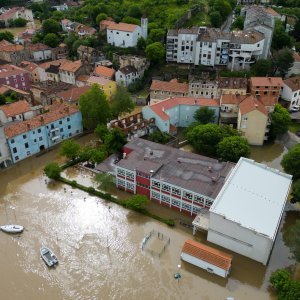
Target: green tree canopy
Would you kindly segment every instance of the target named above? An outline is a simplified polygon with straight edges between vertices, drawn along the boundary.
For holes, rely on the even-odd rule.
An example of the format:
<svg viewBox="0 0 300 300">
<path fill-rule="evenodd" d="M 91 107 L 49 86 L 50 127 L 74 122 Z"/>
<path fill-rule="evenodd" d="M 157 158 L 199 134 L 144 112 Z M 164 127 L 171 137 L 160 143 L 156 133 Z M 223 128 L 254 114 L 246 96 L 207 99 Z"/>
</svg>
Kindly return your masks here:
<svg viewBox="0 0 300 300">
<path fill-rule="evenodd" d="M 152 62 L 157 64 L 162 63 L 164 62 L 165 56 L 165 49 L 162 43 L 158 42 L 154 42 L 154 43 L 147 45 L 145 50 L 147 58 Z"/>
<path fill-rule="evenodd" d="M 255 76 L 267 76 L 272 74 L 272 61 L 268 59 L 259 59 L 251 68 L 251 72 L 252 70 L 255 74 Z"/>
<path fill-rule="evenodd" d="M 58 46 L 60 42 L 60 40 L 58 36 L 56 34 L 52 33 L 49 33 L 45 35 L 44 40 L 44 44 L 45 44 L 50 47 L 54 48 Z"/>
<path fill-rule="evenodd" d="M 122 152 L 123 147 L 126 143 L 127 142 L 126 135 L 119 129 L 115 128 L 111 130 L 110 130 L 109 134 L 106 135 L 104 140 L 104 144 L 108 152 L 111 153 Z"/>
<path fill-rule="evenodd" d="M 102 124 L 98 124 L 94 132 L 95 132 L 95 133 L 101 140 L 103 143 L 105 140 L 105 138 L 110 132 L 107 127 L 106 125 Z"/>
<path fill-rule="evenodd" d="M 243 30 L 244 26 L 244 22 L 245 18 L 242 16 L 238 16 L 232 24 L 231 28 L 234 29 L 236 29 Z"/>
<path fill-rule="evenodd" d="M 100 173 L 95 175 L 95 181 L 99 184 L 99 188 L 105 191 L 108 191 L 115 186 L 114 181 L 114 176 L 108 173 Z"/>
<path fill-rule="evenodd" d="M 105 159 L 106 159 L 108 154 L 106 150 L 106 147 L 101 147 L 98 149 L 92 149 L 90 153 L 90 157 L 89 161 L 90 161 L 95 164 L 99 164 L 100 163 Z"/>
<path fill-rule="evenodd" d="M 289 112 L 279 104 L 276 104 L 275 107 L 274 111 L 275 112 L 271 113 L 271 118 L 270 137 L 274 138 L 287 132 L 288 131 L 288 127 L 291 121 L 291 118 Z"/>
<path fill-rule="evenodd" d="M 215 117 L 215 112 L 214 110 L 209 108 L 210 107 L 203 106 L 205 107 L 202 107 L 197 110 L 196 111 L 194 115 L 194 119 L 201 124 L 205 124 L 212 123 L 215 121 L 216 115 Z"/>
<path fill-rule="evenodd" d="M 148 39 L 150 42 L 151 43 L 157 42 L 161 42 L 163 41 L 166 34 L 166 31 L 164 29 L 158 28 L 160 29 L 155 29 L 151 30 L 149 34 Z"/>
<path fill-rule="evenodd" d="M 142 195 L 135 195 L 123 201 L 125 207 L 128 208 L 132 209 L 136 211 L 141 211 L 141 212 L 146 210 L 146 207 L 148 203 L 148 199 L 146 196 Z"/>
<path fill-rule="evenodd" d="M 62 170 L 60 166 L 59 166 L 57 162 L 51 162 L 45 166 L 44 171 L 47 177 L 49 177 L 51 179 L 55 179 L 55 180 L 60 178 L 60 174 Z"/>
<path fill-rule="evenodd" d="M 102 20 L 106 20 L 108 18 L 107 14 L 103 13 L 100 13 L 96 18 L 96 23 L 99 24 Z"/>
<path fill-rule="evenodd" d="M 146 45 L 146 40 L 142 37 L 140 37 L 137 42 L 137 49 L 142 50 L 144 50 L 147 44 Z"/>
<path fill-rule="evenodd" d="M 99 87 L 99 86 L 94 83 L 88 91 L 80 96 L 79 101 L 79 107 L 82 114 L 83 120 L 83 126 L 88 129 L 93 129 L 99 124 L 106 124 L 110 115 L 110 109 L 109 104 L 103 91 Z"/>
<path fill-rule="evenodd" d="M 289 174 L 293 175 L 294 179 L 299 179 L 300 177 L 300 144 L 297 144 L 291 148 L 283 157 L 281 164 L 284 169 L 285 172 Z"/>
<path fill-rule="evenodd" d="M 221 141 L 218 143 L 217 148 L 217 153 L 220 158 L 225 161 L 229 161 L 236 162 L 241 158 L 239 157 L 249 157 L 250 153 L 250 147 L 247 141 L 244 137 L 238 136 L 229 136 L 231 137 L 226 137 Z"/>
<path fill-rule="evenodd" d="M 61 27 L 59 23 L 53 19 L 47 19 L 49 20 L 45 20 L 42 24 L 42 28 L 44 35 L 48 34 L 49 33 L 55 33 L 55 34 L 61 31 Z"/>
<path fill-rule="evenodd" d="M 0 32 L 0 41 L 5 40 L 9 42 L 13 43 L 14 39 L 14 35 L 11 32 L 7 31 L 2 31 L 4 32 Z"/>
<path fill-rule="evenodd" d="M 290 248 L 290 249 L 294 256 L 297 261 L 300 262 L 300 220 L 297 220 L 296 223 L 289 228 L 287 233 L 285 237 L 284 238 L 286 243 Z"/>
<path fill-rule="evenodd" d="M 133 101 L 132 100 L 130 95 L 123 86 L 118 86 L 116 92 L 113 97 L 112 97 L 110 102 L 112 115 L 117 118 L 118 117 L 123 113 L 127 113 L 132 112 L 135 106 Z"/>
<path fill-rule="evenodd" d="M 73 160 L 79 155 L 80 151 L 80 145 L 74 141 L 72 140 L 66 140 L 61 144 L 60 153 L 61 155 Z"/>
<path fill-rule="evenodd" d="M 168 143 L 170 141 L 170 137 L 167 133 L 159 131 L 160 130 L 156 130 L 149 135 L 149 140 L 157 143 L 164 144 Z"/>
<path fill-rule="evenodd" d="M 300 202 L 300 179 L 299 179 L 297 180 L 293 183 L 293 186 L 292 193 L 293 199 L 291 199 L 295 202 Z"/>
<path fill-rule="evenodd" d="M 225 21 L 227 17 L 228 17 L 232 10 L 232 8 L 230 4 L 225 0 L 215 0 L 214 2 L 213 9 L 214 11 L 218 11 L 221 15 L 224 22 Z"/>
<path fill-rule="evenodd" d="M 222 24 L 223 22 L 222 17 L 219 11 L 214 11 L 210 13 L 210 19 L 212 27 L 219 28 Z"/>
<path fill-rule="evenodd" d="M 27 22 L 27 20 L 23 18 L 18 18 L 14 20 L 13 25 L 16 27 L 22 27 L 26 26 Z"/>
<path fill-rule="evenodd" d="M 282 77 L 284 77 L 292 66 L 294 61 L 293 52 L 287 48 L 284 48 L 275 53 L 273 59 L 273 67 L 274 69 L 273 74 L 275 75 L 277 71 L 279 72 Z"/>
<path fill-rule="evenodd" d="M 275 28 L 273 33 L 272 42 L 272 48 L 276 50 L 278 50 L 287 47 L 287 48 L 291 48 L 292 46 L 292 40 L 288 33 L 285 32 L 284 27 L 281 21 L 280 20 L 276 20 L 275 24 Z"/>
</svg>

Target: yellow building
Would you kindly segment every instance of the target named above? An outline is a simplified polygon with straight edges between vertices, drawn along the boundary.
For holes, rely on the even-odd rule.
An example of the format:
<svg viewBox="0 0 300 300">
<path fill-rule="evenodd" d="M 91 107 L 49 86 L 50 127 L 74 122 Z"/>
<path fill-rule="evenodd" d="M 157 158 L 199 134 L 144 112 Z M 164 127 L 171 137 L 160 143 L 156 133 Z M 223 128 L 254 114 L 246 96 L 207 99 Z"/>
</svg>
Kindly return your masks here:
<svg viewBox="0 0 300 300">
<path fill-rule="evenodd" d="M 263 104 L 259 101 L 252 95 L 250 95 L 240 103 L 239 108 L 237 125 L 237 129 L 244 135 L 250 145 L 263 145 L 264 141 L 268 139 L 267 134 L 269 130 L 268 125 L 270 124 L 267 110 Z"/>
<path fill-rule="evenodd" d="M 219 79 L 218 77 L 218 82 L 219 94 L 222 95 L 227 94 L 231 94 L 246 95 L 247 91 L 247 82 L 248 84 L 247 78 L 240 78 L 220 77 Z"/>
<path fill-rule="evenodd" d="M 116 82 L 103 77 L 90 76 L 87 82 L 89 85 L 96 84 L 100 87 L 108 98 L 109 99 L 115 94 L 117 87 Z"/>
</svg>

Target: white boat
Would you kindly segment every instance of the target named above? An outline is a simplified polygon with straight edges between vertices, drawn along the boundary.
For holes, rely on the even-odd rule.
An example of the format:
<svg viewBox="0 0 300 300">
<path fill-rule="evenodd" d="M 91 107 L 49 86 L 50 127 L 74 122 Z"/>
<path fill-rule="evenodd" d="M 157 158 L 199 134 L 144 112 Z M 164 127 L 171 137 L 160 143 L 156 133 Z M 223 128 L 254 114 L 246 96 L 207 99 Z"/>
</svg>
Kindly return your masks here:
<svg viewBox="0 0 300 300">
<path fill-rule="evenodd" d="M 20 225 L 10 224 L 12 225 L 8 225 L 0 226 L 1 230 L 7 233 L 19 233 L 23 232 L 24 228 L 24 227 Z"/>
<path fill-rule="evenodd" d="M 57 264 L 58 264 L 58 260 L 56 256 L 50 249 L 46 247 L 42 247 L 41 249 L 40 247 L 40 252 L 41 256 L 48 266 L 51 267 Z"/>
</svg>

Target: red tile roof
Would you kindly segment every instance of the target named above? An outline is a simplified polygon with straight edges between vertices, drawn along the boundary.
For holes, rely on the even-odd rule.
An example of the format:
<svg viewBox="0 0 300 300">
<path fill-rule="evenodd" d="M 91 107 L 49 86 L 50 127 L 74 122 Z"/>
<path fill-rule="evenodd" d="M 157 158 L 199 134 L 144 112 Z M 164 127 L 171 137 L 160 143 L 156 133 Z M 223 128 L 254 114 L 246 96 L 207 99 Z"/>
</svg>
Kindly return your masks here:
<svg viewBox="0 0 300 300">
<path fill-rule="evenodd" d="M 101 76 L 111 78 L 114 76 L 115 72 L 115 70 L 114 69 L 103 66 L 97 66 L 95 69 L 95 74 Z"/>
<path fill-rule="evenodd" d="M 252 77 L 250 78 L 252 86 L 255 87 L 273 86 L 283 86 L 284 84 L 284 83 L 281 77 Z"/>
<path fill-rule="evenodd" d="M 265 8 L 265 11 L 269 14 L 275 17 L 279 17 L 281 15 L 278 13 L 270 7 L 266 7 L 268 8 Z"/>
<path fill-rule="evenodd" d="M 233 257 L 230 255 L 226 253 L 221 251 L 205 245 L 201 243 L 197 242 L 193 240 L 187 240 L 184 245 L 182 251 L 182 252 L 209 263 L 227 271 L 230 270 Z"/>
<path fill-rule="evenodd" d="M 293 91 L 297 91 L 300 90 L 300 76 L 294 76 L 296 77 L 291 77 L 285 80 L 284 79 L 284 83 Z"/>
<path fill-rule="evenodd" d="M 77 113 L 79 111 L 77 108 L 63 104 L 59 104 L 61 105 L 54 105 L 51 107 L 49 107 L 50 111 L 49 112 L 35 117 L 29 120 L 13 124 L 10 125 L 4 128 L 5 134 L 7 138 L 11 138 L 33 129 L 40 127 L 44 125 L 55 121 L 63 118 L 64 117 Z"/>
<path fill-rule="evenodd" d="M 164 100 L 161 101 L 150 106 L 148 107 L 159 116 L 163 121 L 169 120 L 169 115 L 165 112 L 168 110 L 179 105 L 184 105 L 211 106 L 219 106 L 219 100 L 204 98 L 199 98 L 179 97 L 174 97 L 176 98 L 171 98 Z"/>
<path fill-rule="evenodd" d="M 242 115 L 246 114 L 252 111 L 257 110 L 266 115 L 267 117 L 268 115 L 268 113 L 264 105 L 259 101 L 252 95 L 250 95 L 242 101 L 239 106 L 239 107 L 241 114 Z"/>
<path fill-rule="evenodd" d="M 84 86 L 82 87 L 76 87 L 69 89 L 65 91 L 63 91 L 57 94 L 57 97 L 62 99 L 65 101 L 75 101 L 79 99 L 81 95 L 88 91 L 90 88 L 90 86 Z"/>
<path fill-rule="evenodd" d="M 1 45 L 0 50 L 2 52 L 17 52 L 22 51 L 24 50 L 24 46 L 20 45 L 11 44 L 9 45 Z"/>
<path fill-rule="evenodd" d="M 50 47 L 42 43 L 31 44 L 31 43 L 27 45 L 27 49 L 31 50 L 32 51 L 41 51 L 51 49 Z"/>
<path fill-rule="evenodd" d="M 157 80 L 153 80 L 150 89 L 152 91 L 156 90 L 163 91 L 175 92 L 184 93 L 188 93 L 189 85 L 185 83 L 180 83 L 176 80 L 178 79 L 173 79 L 169 82 Z"/>
<path fill-rule="evenodd" d="M 225 94 L 221 95 L 221 104 L 228 104 L 239 105 L 240 102 L 244 100 L 247 96 L 247 95 L 230 94 Z"/>
<path fill-rule="evenodd" d="M 273 106 L 278 102 L 276 97 L 269 95 L 256 95 L 257 100 L 258 100 L 265 106 Z"/>
<path fill-rule="evenodd" d="M 87 81 L 90 84 L 96 84 L 103 85 L 103 86 L 109 83 L 110 82 L 112 82 L 108 79 L 103 77 L 92 76 L 91 75 Z"/>
<path fill-rule="evenodd" d="M 82 65 L 82 64 L 81 60 L 73 61 L 66 60 L 60 65 L 59 69 L 70 72 L 76 72 Z"/>
<path fill-rule="evenodd" d="M 60 59 L 58 60 L 45 62 L 41 64 L 39 64 L 39 67 L 43 69 L 46 69 L 50 67 L 50 65 L 53 65 L 58 66 L 67 61 L 67 59 Z"/>
<path fill-rule="evenodd" d="M 21 67 L 28 71 L 29 72 L 31 72 L 37 68 L 38 66 L 37 64 L 29 61 L 22 61 L 20 65 L 20 67 Z"/>
<path fill-rule="evenodd" d="M 29 103 L 25 100 L 21 100 L 10 104 L 7 104 L 0 106 L 0 110 L 2 110 L 6 116 L 7 118 L 27 112 L 31 110 Z"/>
<path fill-rule="evenodd" d="M 24 74 L 29 73 L 26 70 L 21 68 L 14 65 L 4 65 L 0 66 L 0 76 L 1 78 L 10 76 Z"/>
<path fill-rule="evenodd" d="M 3 94 L 9 91 L 14 91 L 19 94 L 27 96 L 30 96 L 30 93 L 23 90 L 19 89 L 6 85 L 0 85 L 0 94 Z"/>
<path fill-rule="evenodd" d="M 103 26 L 106 26 L 108 30 L 115 30 L 129 32 L 133 32 L 138 26 L 139 25 L 124 23 L 116 23 L 113 21 L 104 20 L 99 23 Z M 103 22 L 104 21 L 106 22 Z"/>
<path fill-rule="evenodd" d="M 24 6 L 23 8 L 19 7 L 14 7 L 6 11 L 0 15 L 0 20 L 1 20 L 5 21 L 11 19 L 17 11 L 22 10 L 20 9 L 24 9 Z"/>
</svg>

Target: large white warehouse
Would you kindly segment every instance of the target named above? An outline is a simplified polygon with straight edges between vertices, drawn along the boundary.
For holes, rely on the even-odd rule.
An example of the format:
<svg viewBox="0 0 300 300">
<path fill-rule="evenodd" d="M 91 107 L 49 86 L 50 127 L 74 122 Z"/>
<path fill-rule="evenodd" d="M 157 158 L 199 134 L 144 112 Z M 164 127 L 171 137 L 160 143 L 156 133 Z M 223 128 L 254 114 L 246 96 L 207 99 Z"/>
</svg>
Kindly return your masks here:
<svg viewBox="0 0 300 300">
<path fill-rule="evenodd" d="M 292 181 L 292 176 L 266 166 L 249 159 L 241 158 L 229 176 L 210 209 L 210 216 L 207 240 L 226 248 L 267 265 L 270 255 L 278 230 Z"/>
</svg>

